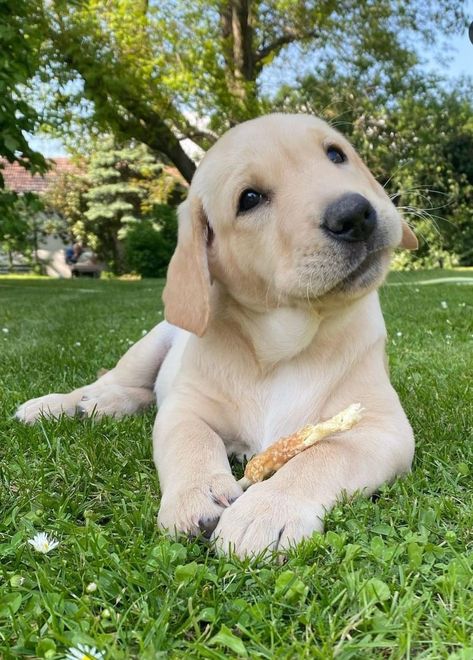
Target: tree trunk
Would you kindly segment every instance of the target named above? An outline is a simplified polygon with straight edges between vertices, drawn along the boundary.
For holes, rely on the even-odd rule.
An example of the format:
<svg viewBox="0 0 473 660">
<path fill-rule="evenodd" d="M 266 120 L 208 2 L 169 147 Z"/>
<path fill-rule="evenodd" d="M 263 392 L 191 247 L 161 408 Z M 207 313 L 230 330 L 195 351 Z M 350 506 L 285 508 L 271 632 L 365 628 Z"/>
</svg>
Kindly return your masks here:
<svg viewBox="0 0 473 660">
<path fill-rule="evenodd" d="M 111 238 L 111 246 L 113 258 L 113 265 L 112 269 L 115 275 L 121 275 L 125 273 L 126 269 L 125 250 L 122 242 L 118 239 L 117 232 L 114 232 Z"/>
<path fill-rule="evenodd" d="M 35 268 L 36 269 L 37 269 L 39 265 L 38 256 L 38 232 L 36 218 L 34 215 L 32 219 L 33 231 L 33 261 Z"/>
<path fill-rule="evenodd" d="M 222 8 L 220 16 L 221 33 L 225 44 L 224 53 L 227 72 L 227 83 L 229 91 L 236 101 L 236 108 L 230 120 L 232 124 L 236 124 L 243 120 L 253 116 L 252 108 L 256 101 L 256 81 L 255 56 L 253 46 L 253 32 L 251 24 L 251 5 L 250 0 L 229 0 Z"/>
</svg>

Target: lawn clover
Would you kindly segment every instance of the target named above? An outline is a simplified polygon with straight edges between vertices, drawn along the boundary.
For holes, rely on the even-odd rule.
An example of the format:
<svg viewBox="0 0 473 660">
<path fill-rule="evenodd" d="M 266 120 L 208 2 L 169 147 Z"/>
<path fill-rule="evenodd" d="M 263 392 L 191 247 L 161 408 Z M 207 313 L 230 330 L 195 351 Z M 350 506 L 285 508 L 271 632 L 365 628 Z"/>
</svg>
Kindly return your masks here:
<svg viewBox="0 0 473 660">
<path fill-rule="evenodd" d="M 448 303 L 445 301 L 441 301 L 440 305 L 442 309 L 447 309 L 448 307 Z"/>
<path fill-rule="evenodd" d="M 28 540 L 28 543 L 32 545 L 36 551 L 41 553 L 46 554 L 53 550 L 59 545 L 59 541 L 53 537 L 49 537 L 47 533 L 41 532 L 36 534 L 33 538 Z"/>
<path fill-rule="evenodd" d="M 105 655 L 103 651 L 99 651 L 96 647 L 91 647 L 84 644 L 78 644 L 77 647 L 73 647 L 69 648 L 65 656 L 65 660 L 102 660 Z"/>
<path fill-rule="evenodd" d="M 7 334 L 9 333 L 9 329 L 7 327 L 3 327 L 2 330 L 3 333 Z"/>
</svg>

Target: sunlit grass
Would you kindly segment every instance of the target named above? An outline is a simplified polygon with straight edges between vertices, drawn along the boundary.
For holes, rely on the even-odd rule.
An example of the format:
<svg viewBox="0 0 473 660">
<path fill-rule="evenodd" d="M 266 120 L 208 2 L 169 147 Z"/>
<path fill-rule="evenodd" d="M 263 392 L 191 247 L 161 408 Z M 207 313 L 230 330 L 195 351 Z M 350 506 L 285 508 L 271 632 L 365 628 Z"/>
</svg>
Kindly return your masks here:
<svg viewBox="0 0 473 660">
<path fill-rule="evenodd" d="M 111 659 L 263 657 L 267 658 L 473 658 L 473 437 L 472 424 L 473 286 L 456 283 L 417 285 L 417 281 L 450 276 L 444 271 L 393 274 L 391 282 L 406 285 L 383 287 L 382 300 L 389 332 L 388 346 L 392 378 L 416 432 L 417 452 L 412 475 L 382 489 L 378 500 L 360 498 L 338 505 L 327 519 L 327 534 L 309 540 L 291 554 L 285 566 L 220 559 L 201 541 L 171 540 L 161 535 L 154 526 L 160 494 L 152 462 L 150 442 L 154 411 L 122 422 L 66 419 L 25 427 L 10 418 L 16 405 L 41 392 L 66 390 L 95 378 L 98 368 L 112 366 L 130 344 L 161 319 L 161 282 L 63 281 L 0 278 L 1 399 L 0 403 L 0 658 L 35 657 L 62 658 L 68 649 L 81 643 L 102 651 Z M 28 542 L 39 532 L 46 532 L 60 544 L 44 555 Z"/>
</svg>

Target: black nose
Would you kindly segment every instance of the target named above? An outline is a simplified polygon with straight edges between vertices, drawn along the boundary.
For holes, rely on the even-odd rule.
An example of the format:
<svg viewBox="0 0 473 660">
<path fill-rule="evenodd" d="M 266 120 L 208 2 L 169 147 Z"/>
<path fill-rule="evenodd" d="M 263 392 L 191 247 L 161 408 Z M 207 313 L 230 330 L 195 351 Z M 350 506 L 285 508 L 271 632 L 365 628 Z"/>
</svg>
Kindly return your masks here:
<svg viewBox="0 0 473 660">
<path fill-rule="evenodd" d="M 366 240 L 372 233 L 376 226 L 376 211 L 367 199 L 358 193 L 350 193 L 344 195 L 329 205 L 325 212 L 322 225 L 333 238 L 344 241 L 353 242 Z"/>
</svg>

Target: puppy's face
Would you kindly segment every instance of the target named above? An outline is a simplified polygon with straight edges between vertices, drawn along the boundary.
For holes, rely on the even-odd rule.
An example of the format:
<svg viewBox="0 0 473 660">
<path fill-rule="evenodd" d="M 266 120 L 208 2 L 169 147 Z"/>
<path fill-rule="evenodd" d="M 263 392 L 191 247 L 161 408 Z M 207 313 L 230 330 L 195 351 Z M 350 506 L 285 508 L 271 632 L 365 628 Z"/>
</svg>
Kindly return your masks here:
<svg viewBox="0 0 473 660">
<path fill-rule="evenodd" d="M 362 295 L 380 284 L 387 270 L 391 251 L 400 244 L 403 236 L 402 220 L 391 201 L 348 142 L 336 131 L 319 119 L 303 115 L 271 115 L 241 124 L 228 132 L 210 149 L 197 170 L 184 211 L 194 204 L 202 209 L 200 221 L 209 226 L 206 251 L 211 276 L 221 282 L 238 301 L 254 305 L 306 304 Z M 416 241 L 404 224 L 404 243 Z"/>
</svg>

